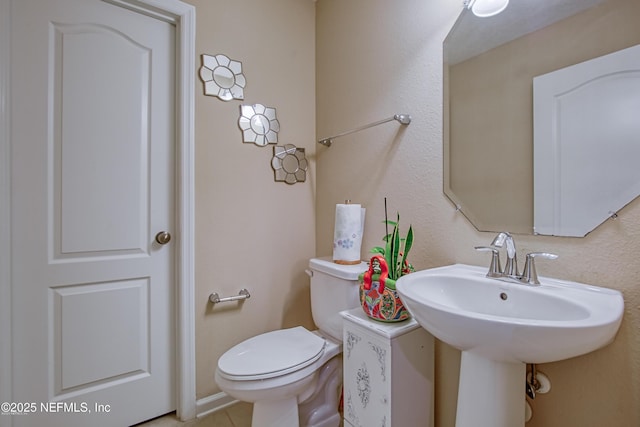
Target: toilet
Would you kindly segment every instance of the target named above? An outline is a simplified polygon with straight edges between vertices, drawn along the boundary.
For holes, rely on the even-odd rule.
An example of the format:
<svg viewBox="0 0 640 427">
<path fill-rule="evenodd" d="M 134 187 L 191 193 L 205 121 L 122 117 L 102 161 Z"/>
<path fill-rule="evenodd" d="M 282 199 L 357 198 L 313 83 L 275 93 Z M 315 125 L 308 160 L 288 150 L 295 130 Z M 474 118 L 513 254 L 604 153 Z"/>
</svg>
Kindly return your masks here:
<svg viewBox="0 0 640 427">
<path fill-rule="evenodd" d="M 307 273 L 310 277 L 311 305 L 313 320 L 319 329 L 310 331 L 301 326 L 268 332 L 245 340 L 224 353 L 218 361 L 215 380 L 222 391 L 239 400 L 253 403 L 252 427 L 298 427 L 338 427 L 341 419 L 338 409 L 342 380 L 342 318 L 339 313 L 359 306 L 358 276 L 368 268 L 365 262 L 354 265 L 342 265 L 334 263 L 330 258 L 315 258 L 310 260 Z"/>
</svg>

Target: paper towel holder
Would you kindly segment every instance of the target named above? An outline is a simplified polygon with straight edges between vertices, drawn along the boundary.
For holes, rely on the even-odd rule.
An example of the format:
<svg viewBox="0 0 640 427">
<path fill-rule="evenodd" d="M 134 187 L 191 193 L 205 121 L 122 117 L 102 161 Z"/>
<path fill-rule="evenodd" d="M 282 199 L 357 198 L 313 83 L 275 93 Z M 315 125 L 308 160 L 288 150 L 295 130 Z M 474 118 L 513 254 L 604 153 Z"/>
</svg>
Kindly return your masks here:
<svg viewBox="0 0 640 427">
<path fill-rule="evenodd" d="M 362 126 L 352 130 L 348 131 L 329 137 L 318 140 L 318 143 L 329 147 L 332 145 L 332 140 L 336 138 L 344 136 L 366 129 L 385 123 L 395 120 L 401 124 L 405 126 L 411 124 L 411 116 L 408 114 L 395 114 L 394 116 L 375 122 Z"/>
</svg>

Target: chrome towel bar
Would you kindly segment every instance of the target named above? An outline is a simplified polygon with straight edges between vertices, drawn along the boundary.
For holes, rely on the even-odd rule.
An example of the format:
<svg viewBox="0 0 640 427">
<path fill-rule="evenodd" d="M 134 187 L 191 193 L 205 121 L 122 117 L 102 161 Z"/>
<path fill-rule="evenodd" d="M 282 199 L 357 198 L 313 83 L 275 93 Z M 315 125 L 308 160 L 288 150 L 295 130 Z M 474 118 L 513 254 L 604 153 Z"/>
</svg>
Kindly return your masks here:
<svg viewBox="0 0 640 427">
<path fill-rule="evenodd" d="M 244 300 L 250 298 L 250 294 L 248 290 L 244 288 L 240 290 L 238 295 L 230 296 L 231 297 L 220 298 L 219 294 L 214 292 L 209 297 L 209 301 L 214 304 L 225 302 L 229 302 L 233 301 Z"/>
<path fill-rule="evenodd" d="M 404 125 L 409 125 L 411 122 L 411 116 L 408 114 L 397 114 L 393 116 L 373 123 L 371 123 L 351 130 L 329 137 L 318 140 L 318 143 L 326 146 L 330 148 L 333 139 L 344 136 L 385 123 L 395 120 Z"/>
</svg>

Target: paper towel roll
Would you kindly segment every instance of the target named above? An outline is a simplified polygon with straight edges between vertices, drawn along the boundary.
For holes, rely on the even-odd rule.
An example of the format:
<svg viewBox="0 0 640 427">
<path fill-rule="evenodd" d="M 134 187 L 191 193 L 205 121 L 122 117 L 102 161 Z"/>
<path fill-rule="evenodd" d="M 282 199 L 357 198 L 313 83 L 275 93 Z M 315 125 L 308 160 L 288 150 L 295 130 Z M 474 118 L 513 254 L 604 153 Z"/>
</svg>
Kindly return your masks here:
<svg viewBox="0 0 640 427">
<path fill-rule="evenodd" d="M 361 248 L 365 214 L 366 210 L 359 204 L 336 204 L 334 235 L 333 257 L 334 263 L 351 265 L 360 263 L 361 257 Z"/>
</svg>

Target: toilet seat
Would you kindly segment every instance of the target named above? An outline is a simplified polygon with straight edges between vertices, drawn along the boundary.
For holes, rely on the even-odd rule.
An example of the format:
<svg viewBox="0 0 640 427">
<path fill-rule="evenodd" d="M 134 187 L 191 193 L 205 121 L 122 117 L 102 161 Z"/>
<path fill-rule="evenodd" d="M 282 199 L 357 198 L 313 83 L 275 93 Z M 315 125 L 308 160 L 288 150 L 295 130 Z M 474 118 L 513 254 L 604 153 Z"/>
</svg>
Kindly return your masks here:
<svg viewBox="0 0 640 427">
<path fill-rule="evenodd" d="M 223 354 L 218 361 L 218 372 L 220 376 L 228 380 L 243 381 L 266 379 L 284 375 L 301 369 L 317 361 L 323 354 L 326 342 L 323 338 L 309 331 L 303 327 L 299 326 L 293 328 L 273 331 L 256 336 L 238 344 Z"/>
</svg>

